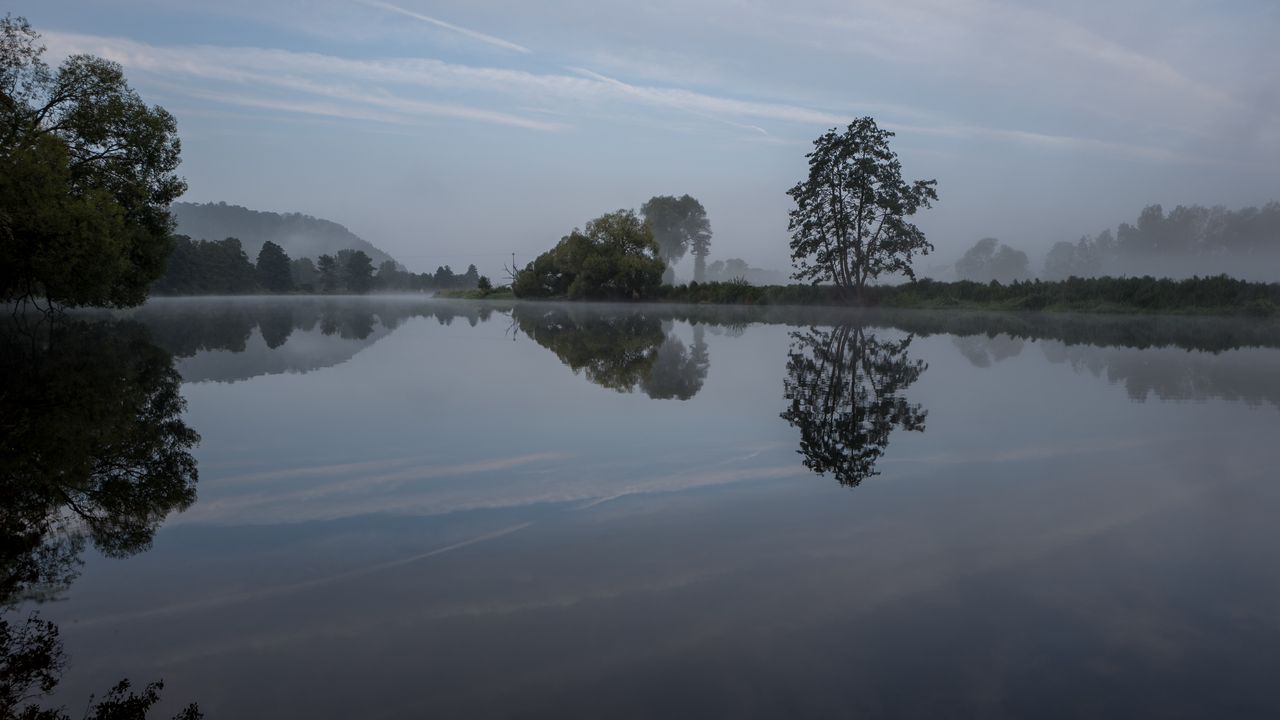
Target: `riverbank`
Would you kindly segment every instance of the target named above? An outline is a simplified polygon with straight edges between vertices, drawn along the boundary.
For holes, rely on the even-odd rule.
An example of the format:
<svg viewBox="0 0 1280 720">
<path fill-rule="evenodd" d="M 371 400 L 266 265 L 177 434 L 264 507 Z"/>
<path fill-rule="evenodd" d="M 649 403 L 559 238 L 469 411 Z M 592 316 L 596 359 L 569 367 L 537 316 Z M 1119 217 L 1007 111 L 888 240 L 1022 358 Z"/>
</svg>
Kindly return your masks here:
<svg viewBox="0 0 1280 720">
<path fill-rule="evenodd" d="M 1142 277 L 1114 278 L 1072 278 L 1061 281 L 1028 281 L 1008 283 L 944 282 L 925 280 L 899 285 L 873 286 L 866 288 L 861 299 L 851 298 L 834 286 L 817 285 L 755 286 L 742 283 L 695 283 L 662 287 L 655 296 L 644 301 L 695 304 L 742 305 L 856 306 L 919 309 L 1009 310 L 1120 314 L 1234 315 L 1272 317 L 1280 313 L 1280 283 L 1259 283 L 1218 276 L 1177 280 Z M 501 288 L 485 293 L 478 290 L 443 291 L 437 296 L 464 299 L 513 299 L 509 288 Z"/>
</svg>

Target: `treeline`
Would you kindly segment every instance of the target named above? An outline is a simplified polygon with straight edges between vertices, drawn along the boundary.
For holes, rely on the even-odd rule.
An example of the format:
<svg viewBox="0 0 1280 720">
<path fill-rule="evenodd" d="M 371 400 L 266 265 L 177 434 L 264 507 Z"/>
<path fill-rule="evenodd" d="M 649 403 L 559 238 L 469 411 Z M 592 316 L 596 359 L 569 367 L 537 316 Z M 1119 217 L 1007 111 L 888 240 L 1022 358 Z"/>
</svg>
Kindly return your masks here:
<svg viewBox="0 0 1280 720">
<path fill-rule="evenodd" d="M 335 255 L 323 254 L 314 260 L 308 257 L 292 258 L 275 242 L 265 241 L 254 262 L 250 260 L 239 239 L 233 237 L 218 241 L 194 240 L 185 236 L 176 236 L 163 274 L 152 286 L 152 292 L 159 295 L 200 295 L 274 293 L 335 293 L 362 294 L 374 291 L 401 291 L 424 292 L 439 290 L 474 288 L 481 284 L 481 277 L 473 264 L 465 272 L 457 275 L 448 265 L 438 268 L 435 273 L 413 273 L 402 269 L 393 260 L 386 260 L 375 270 L 372 259 L 361 249 L 341 249 Z"/>
<path fill-rule="evenodd" d="M 1199 314 L 1241 314 L 1272 317 L 1280 308 L 1280 283 L 1253 282 L 1222 276 L 1178 280 L 1149 277 L 1125 277 L 1071 278 L 1060 281 L 1027 281 L 978 283 L 970 281 L 942 282 L 925 279 L 913 283 L 866 287 L 860 305 L 902 308 L 955 308 L 1097 312 L 1153 312 Z M 678 287 L 664 286 L 655 298 L 671 302 L 773 305 L 853 305 L 853 299 L 836 286 L 825 285 L 753 286 L 743 283 L 692 283 Z"/>
<path fill-rule="evenodd" d="M 1225 272 L 1241 277 L 1274 280 L 1277 272 L 1275 261 L 1280 259 L 1280 202 L 1271 202 L 1261 208 L 1249 207 L 1233 211 L 1220 206 L 1178 206 L 1166 215 L 1161 205 L 1149 205 L 1140 214 L 1135 224 L 1123 223 L 1113 232 L 1108 229 L 1094 236 L 1085 236 L 1075 243 L 1060 242 L 1054 245 L 1046 258 L 1042 275 L 1046 279 L 1063 279 L 1071 276 L 1149 274 L 1160 276 L 1204 275 Z"/>
<path fill-rule="evenodd" d="M 1125 223 L 1073 242 L 1058 242 L 1051 247 L 1037 276 L 1044 280 L 1064 280 L 1071 277 L 1124 276 L 1187 277 L 1227 274 L 1247 279 L 1276 281 L 1280 262 L 1280 202 L 1270 202 L 1261 208 L 1249 207 L 1233 211 L 1222 207 L 1178 206 L 1166 215 L 1161 205 L 1146 206 L 1134 224 Z M 991 238 L 981 239 L 954 264 L 958 278 L 980 282 L 1026 280 L 1036 276 L 1025 253 Z"/>
</svg>

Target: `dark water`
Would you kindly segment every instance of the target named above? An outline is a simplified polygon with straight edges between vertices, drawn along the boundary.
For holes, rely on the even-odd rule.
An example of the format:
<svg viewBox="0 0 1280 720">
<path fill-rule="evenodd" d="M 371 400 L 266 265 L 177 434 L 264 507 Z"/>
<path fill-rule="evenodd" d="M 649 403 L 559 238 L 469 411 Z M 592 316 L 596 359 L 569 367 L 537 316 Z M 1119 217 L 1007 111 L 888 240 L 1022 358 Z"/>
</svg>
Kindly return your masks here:
<svg viewBox="0 0 1280 720">
<path fill-rule="evenodd" d="M 1278 717 L 1280 705 L 1280 326 L 1229 320 L 538 305 L 498 306 L 397 299 L 165 300 L 94 325 L 74 322 L 5 337 L 4 441 L 6 618 L 17 623 L 34 611 L 59 627 L 68 662 L 52 700 L 76 710 L 121 678 L 165 681 L 161 711 L 197 701 L 208 717 Z"/>
</svg>

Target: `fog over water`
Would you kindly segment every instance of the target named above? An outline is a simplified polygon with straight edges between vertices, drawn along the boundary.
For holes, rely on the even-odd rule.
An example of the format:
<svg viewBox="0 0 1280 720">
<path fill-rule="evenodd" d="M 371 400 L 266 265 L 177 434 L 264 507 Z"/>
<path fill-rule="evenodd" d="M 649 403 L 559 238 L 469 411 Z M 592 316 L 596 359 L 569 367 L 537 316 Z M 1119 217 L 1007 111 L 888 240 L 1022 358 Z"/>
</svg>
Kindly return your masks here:
<svg viewBox="0 0 1280 720">
<path fill-rule="evenodd" d="M 1280 630 L 1268 617 L 1280 598 L 1280 573 L 1270 557 L 1280 496 L 1272 479 L 1280 414 L 1280 329 L 1273 322 L 1198 318 L 846 311 L 826 309 L 450 302 L 416 298 L 297 298 L 156 300 L 132 312 L 79 314 L 36 359 L 51 367 L 61 346 L 106 373 L 143 349 L 181 373 L 182 423 L 199 434 L 197 499 L 179 513 L 154 493 L 129 500 L 128 518 L 153 518 L 159 529 L 144 547 L 118 537 L 108 558 L 95 534 L 50 602 L 22 605 L 57 623 L 71 659 L 57 698 L 73 704 L 122 677 L 165 678 L 168 707 L 198 701 L 209 717 L 736 715 L 1263 717 L 1280 708 L 1270 672 L 1280 658 Z"/>
</svg>

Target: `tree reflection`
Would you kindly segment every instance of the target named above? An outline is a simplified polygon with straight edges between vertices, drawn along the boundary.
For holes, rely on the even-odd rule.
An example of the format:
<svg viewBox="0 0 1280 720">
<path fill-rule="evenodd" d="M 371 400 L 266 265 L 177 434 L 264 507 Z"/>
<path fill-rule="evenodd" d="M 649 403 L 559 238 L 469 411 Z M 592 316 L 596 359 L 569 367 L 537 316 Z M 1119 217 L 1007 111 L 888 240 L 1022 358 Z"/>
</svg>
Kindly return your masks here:
<svg viewBox="0 0 1280 720">
<path fill-rule="evenodd" d="M 107 556 L 122 557 L 147 549 L 162 519 L 195 501 L 197 470 L 190 451 L 200 438 L 180 417 L 185 406 L 171 356 L 151 343 L 144 328 L 134 323 L 84 323 L 62 320 L 25 331 L 6 326 L 0 334 L 0 395 L 5 409 L 0 422 L 0 494 L 5 500 L 0 510 L 0 606 L 12 608 L 20 600 L 49 600 L 67 587 L 79 572 L 81 551 L 90 543 Z M 3 672 L 0 681 L 0 717 L 63 718 L 65 713 L 22 704 L 54 688 L 64 663 L 56 627 L 33 616 L 20 626 L 5 619 L 0 627 Z M 97 702 L 90 717 L 142 717 L 158 697 L 159 685 L 149 685 L 136 695 L 125 682 Z"/>
<path fill-rule="evenodd" d="M 542 309 L 519 306 L 512 313 L 521 331 L 540 345 L 550 350 L 576 373 L 580 372 L 592 383 L 621 392 L 631 392 L 638 388 L 653 399 L 690 399 L 701 389 L 709 366 L 709 355 L 701 326 L 695 326 L 693 348 L 689 348 L 656 316 L 638 312 L 602 313 L 561 308 Z"/>
<path fill-rule="evenodd" d="M 831 473 L 841 485 L 857 486 L 863 479 L 878 473 L 874 466 L 887 447 L 894 428 L 923 432 L 927 412 L 918 404 L 909 403 L 901 395 L 928 367 L 923 361 L 908 359 L 911 336 L 899 341 L 881 341 L 860 326 L 842 325 L 836 327 L 792 332 L 784 389 L 790 405 L 780 416 L 801 430 L 800 450 L 806 467 L 820 474 Z"/>
</svg>

